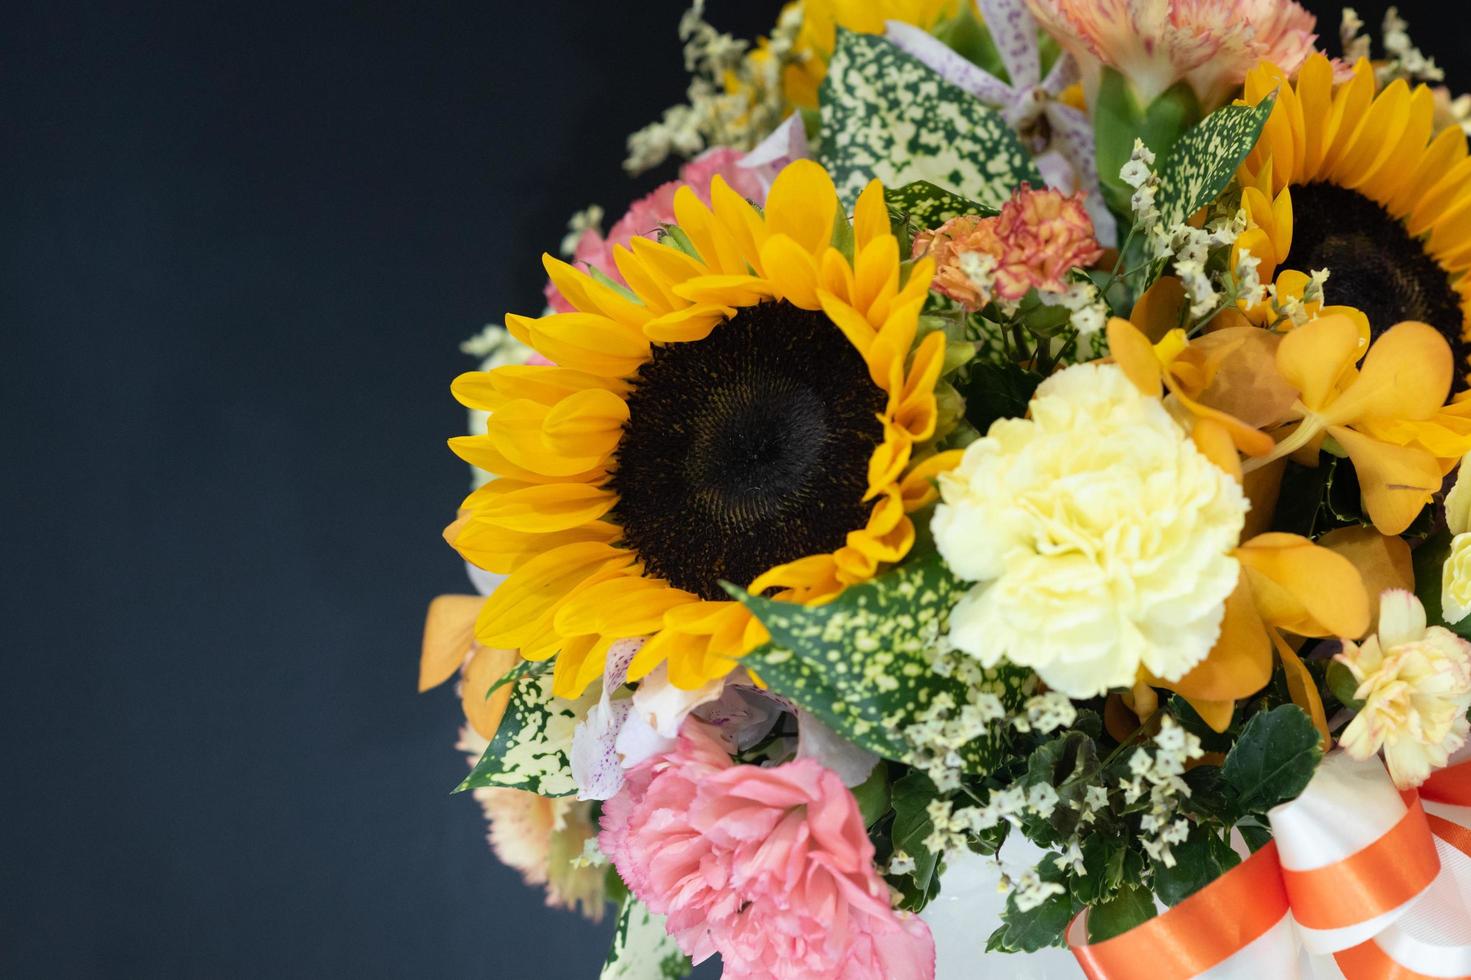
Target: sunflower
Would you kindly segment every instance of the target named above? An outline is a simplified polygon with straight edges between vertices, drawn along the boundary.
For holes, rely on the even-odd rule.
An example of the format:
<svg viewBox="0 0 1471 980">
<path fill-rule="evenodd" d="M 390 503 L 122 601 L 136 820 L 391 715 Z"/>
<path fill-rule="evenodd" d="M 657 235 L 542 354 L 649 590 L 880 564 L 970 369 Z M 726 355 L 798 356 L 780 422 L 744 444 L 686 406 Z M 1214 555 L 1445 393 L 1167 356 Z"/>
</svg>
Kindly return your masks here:
<svg viewBox="0 0 1471 980">
<path fill-rule="evenodd" d="M 857 202 L 850 230 L 827 171 L 808 160 L 787 166 L 771 187 L 764 214 L 715 177 L 708 208 L 686 187 L 675 197 L 676 226 L 662 243 L 640 238 L 615 254 L 628 291 L 545 256 L 546 271 L 576 312 L 508 319 L 509 330 L 556 366 L 510 366 L 458 377 L 452 389 L 462 404 L 490 412 L 486 433 L 450 440 L 456 454 L 499 477 L 470 495 L 447 537 L 468 561 L 508 578 L 486 601 L 475 626 L 481 645 L 517 649 L 530 661 L 555 657 L 554 692 L 574 697 L 603 672 L 607 650 L 618 639 L 648 636 L 628 670 L 635 681 L 666 661 L 671 682 L 691 690 L 727 673 L 768 635 L 742 604 L 728 599 L 722 581 L 794 602 L 820 603 L 905 557 L 916 535 L 909 515 L 935 499 L 931 478 L 957 455 L 929 453 L 937 428 L 936 386 L 946 351 L 942 332 L 916 336 L 934 265 L 922 258 L 905 275 L 879 183 L 870 184 Z"/>
<path fill-rule="evenodd" d="M 1435 100 L 1431 89 L 1397 80 L 1376 94 L 1375 74 L 1367 59 L 1358 62 L 1350 79 L 1335 87 L 1333 68 L 1326 57 L 1316 53 L 1305 62 L 1294 86 L 1276 66 L 1263 63 L 1245 79 L 1245 100 L 1254 104 L 1276 92 L 1277 100 L 1259 141 L 1239 170 L 1248 225 L 1235 244 L 1262 261 L 1258 271 L 1267 282 L 1281 269 L 1303 274 L 1327 267 L 1331 274 L 1326 290 L 1334 302 L 1361 310 L 1376 329 L 1404 321 L 1429 322 L 1446 338 L 1463 367 L 1471 350 L 1471 278 L 1463 275 L 1471 265 L 1471 167 L 1465 135 L 1456 127 L 1435 133 Z"/>
</svg>

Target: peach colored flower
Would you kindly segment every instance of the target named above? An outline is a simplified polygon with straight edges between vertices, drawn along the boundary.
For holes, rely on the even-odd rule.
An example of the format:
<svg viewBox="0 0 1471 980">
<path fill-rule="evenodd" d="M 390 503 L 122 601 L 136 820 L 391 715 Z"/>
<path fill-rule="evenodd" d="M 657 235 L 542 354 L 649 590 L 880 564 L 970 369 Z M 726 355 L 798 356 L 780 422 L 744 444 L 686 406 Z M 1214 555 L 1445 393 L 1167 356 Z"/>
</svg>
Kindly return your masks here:
<svg viewBox="0 0 1471 980">
<path fill-rule="evenodd" d="M 971 312 L 978 311 L 991 301 L 990 292 L 965 271 L 962 256 L 966 253 L 977 253 L 999 260 L 1002 251 L 1001 244 L 995 233 L 995 219 L 963 214 L 946 222 L 938 229 L 921 232 L 914 240 L 912 254 L 915 259 L 927 254 L 935 260 L 937 272 L 930 288 L 960 303 Z"/>
<path fill-rule="evenodd" d="M 1353 696 L 1365 703 L 1340 737 L 1340 746 L 1356 759 L 1366 759 L 1381 751 L 1393 780 L 1401 790 L 1421 785 L 1435 768 L 1446 766 L 1451 754 L 1465 744 L 1468 733 L 1467 708 L 1471 708 L 1471 644 L 1441 626 L 1427 626 L 1425 609 L 1418 598 L 1403 589 L 1382 592 L 1378 631 L 1361 644 L 1346 640 L 1337 660 L 1348 667 L 1359 685 Z"/>
<path fill-rule="evenodd" d="M 1314 49 L 1316 17 L 1292 0 L 1028 0 L 1029 8 L 1041 24 L 1081 66 L 1092 105 L 1103 66 L 1115 68 L 1129 80 L 1141 101 L 1147 104 L 1181 79 L 1187 81 L 1207 111 L 1221 104 L 1259 61 L 1272 61 L 1291 76 Z"/>
<path fill-rule="evenodd" d="M 690 186 L 704 204 L 709 205 L 709 190 L 712 179 L 719 174 L 735 190 L 748 200 L 763 200 L 762 182 L 755 172 L 737 165 L 744 155 L 740 150 L 717 146 L 682 166 L 677 180 L 667 182 L 632 204 L 626 214 L 613 225 L 606 236 L 591 228 L 583 233 L 574 249 L 573 264 L 582 267 L 592 267 L 620 283 L 624 281 L 613 260 L 613 246 L 628 247 L 635 237 L 654 238 L 665 225 L 674 223 L 674 196 L 681 186 Z M 558 312 L 573 312 L 573 308 L 549 281 L 543 290 L 549 306 Z"/>
<path fill-rule="evenodd" d="M 931 288 L 975 312 L 995 298 L 1015 303 L 1033 289 L 1051 292 L 1066 292 L 1068 271 L 1096 262 L 1102 253 L 1081 193 L 1069 196 L 1053 189 L 1033 190 L 1025 182 L 1003 206 L 998 217 L 963 215 L 949 220 L 935 230 L 921 232 L 914 240 L 912 257 L 928 255 L 935 260 L 937 270 Z"/>
<path fill-rule="evenodd" d="M 1094 234 L 1094 226 L 1086 210 L 1082 192 L 1069 196 L 1053 189 L 1033 190 L 1025 183 L 1003 206 L 994 230 L 1003 247 L 996 273 L 996 293 L 1004 299 L 1019 300 L 1032 288 L 1053 292 L 1065 292 L 1068 288 L 1065 278 L 1072 268 L 1089 266 L 1103 254 Z"/>
<path fill-rule="evenodd" d="M 546 906 L 575 910 L 594 922 L 602 919 L 605 897 L 603 869 L 573 863 L 583 855 L 584 844 L 596 834 L 591 803 L 568 798 L 549 798 L 511 788 L 483 787 L 472 790 L 488 824 L 487 839 L 498 860 L 519 872 L 527 886 L 545 886 Z M 479 760 L 489 742 L 466 726 L 456 747 L 466 753 L 472 765 Z"/>
<path fill-rule="evenodd" d="M 634 894 L 653 911 L 667 916 L 666 926 L 683 951 L 698 963 L 719 952 L 728 980 L 932 980 L 936 954 L 928 927 L 917 917 L 892 911 L 887 888 L 872 865 L 874 852 L 855 801 L 838 776 L 809 758 L 769 768 L 733 764 L 715 729 L 693 719 L 683 727 L 676 749 L 630 771 L 625 789 L 605 804 L 599 843 Z"/>
</svg>

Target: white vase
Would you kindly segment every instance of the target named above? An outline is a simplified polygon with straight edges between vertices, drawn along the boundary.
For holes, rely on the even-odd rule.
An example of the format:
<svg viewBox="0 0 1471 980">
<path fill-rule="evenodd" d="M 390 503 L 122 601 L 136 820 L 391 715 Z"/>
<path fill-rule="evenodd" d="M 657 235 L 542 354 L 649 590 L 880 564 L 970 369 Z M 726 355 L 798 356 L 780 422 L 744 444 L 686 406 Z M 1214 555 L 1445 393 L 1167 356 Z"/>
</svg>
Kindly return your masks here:
<svg viewBox="0 0 1471 980">
<path fill-rule="evenodd" d="M 1006 896 L 999 889 L 1000 872 L 995 861 L 963 850 L 948 855 L 939 897 L 921 913 L 921 918 L 930 926 L 937 948 L 936 980 L 1076 980 L 1084 974 L 1069 951 L 1053 947 L 1033 954 L 988 953 L 985 946 L 990 935 L 998 927 Z M 1044 853 L 1018 834 L 1012 834 L 1002 849 L 1001 858 L 1008 867 L 1032 867 Z"/>
</svg>

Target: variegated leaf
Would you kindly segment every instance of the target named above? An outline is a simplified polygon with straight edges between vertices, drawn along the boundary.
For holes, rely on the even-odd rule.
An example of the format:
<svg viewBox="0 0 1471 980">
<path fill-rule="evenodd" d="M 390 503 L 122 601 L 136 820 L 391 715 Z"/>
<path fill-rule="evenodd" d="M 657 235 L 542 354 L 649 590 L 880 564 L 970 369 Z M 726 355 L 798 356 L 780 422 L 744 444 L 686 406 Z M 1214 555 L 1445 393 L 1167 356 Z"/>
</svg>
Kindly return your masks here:
<svg viewBox="0 0 1471 980">
<path fill-rule="evenodd" d="M 841 31 L 821 91 L 821 143 L 817 157 L 830 172 L 845 203 L 851 205 L 868 181 L 877 177 L 887 187 L 898 187 L 923 179 L 985 206 L 998 207 L 1023 180 L 1040 187 L 1044 181 L 1004 117 L 880 36 Z"/>
<path fill-rule="evenodd" d="M 549 671 L 527 677 L 513 687 L 505 714 L 495 737 L 480 760 L 455 792 L 482 787 L 503 787 L 523 790 L 547 797 L 573 796 L 578 792 L 572 775 L 569 755 L 576 726 L 596 699 L 591 694 L 577 701 L 554 698 L 551 693 L 552 676 Z"/>
<path fill-rule="evenodd" d="M 960 215 L 995 215 L 997 211 L 942 188 L 928 181 L 915 181 L 901 187 L 885 190 L 885 201 L 891 212 L 907 221 L 913 231 L 936 229 L 945 222 Z"/>
<path fill-rule="evenodd" d="M 954 577 L 935 552 L 912 560 L 874 580 L 847 588 L 837 600 L 814 607 L 770 600 L 727 585 L 729 593 L 747 605 L 770 633 L 772 642 L 746 655 L 743 662 L 783 695 L 815 715 L 836 732 L 884 758 L 908 762 L 913 751 L 903 732 L 943 692 L 959 706 L 968 702 L 968 688 L 958 680 L 933 671 L 932 655 L 946 630 L 951 609 L 970 586 Z M 985 773 L 995 766 L 1005 748 L 1000 727 L 968 744 L 962 752 L 968 771 Z M 1029 673 L 1010 666 L 986 671 L 994 693 L 1010 706 L 1019 702 Z"/>
<path fill-rule="evenodd" d="M 1196 126 L 1186 131 L 1175 144 L 1159 169 L 1160 187 L 1156 199 L 1162 222 L 1167 226 L 1179 224 L 1216 198 L 1229 185 L 1241 163 L 1254 146 L 1272 109 L 1273 99 L 1266 99 L 1260 106 L 1231 105 L 1217 110 Z"/>
<path fill-rule="evenodd" d="M 692 965 L 665 930 L 664 917 L 653 914 L 641 903 L 629 895 L 623 903 L 615 929 L 614 938 L 600 975 L 600 980 L 681 980 L 688 975 Z"/>
</svg>

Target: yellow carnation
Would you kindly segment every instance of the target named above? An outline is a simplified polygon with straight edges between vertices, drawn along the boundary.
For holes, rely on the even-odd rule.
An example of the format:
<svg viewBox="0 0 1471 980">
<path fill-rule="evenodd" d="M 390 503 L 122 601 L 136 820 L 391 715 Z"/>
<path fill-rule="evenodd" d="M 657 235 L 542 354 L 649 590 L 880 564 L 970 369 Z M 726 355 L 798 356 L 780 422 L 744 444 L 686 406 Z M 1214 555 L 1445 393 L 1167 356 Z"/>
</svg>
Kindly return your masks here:
<svg viewBox="0 0 1471 980">
<path fill-rule="evenodd" d="M 990 666 L 1003 659 L 1034 669 L 1048 686 L 1077 699 L 1132 685 L 1142 666 L 1159 679 L 1177 681 L 1208 655 L 1220 632 L 1225 600 L 1237 585 L 1239 565 L 1231 553 L 1238 543 L 1248 505 L 1238 483 L 1199 452 L 1157 399 L 1144 396 L 1116 365 L 1089 364 L 1070 367 L 1041 384 L 1027 419 L 1002 419 L 966 451 L 959 467 L 939 479 L 943 499 L 932 523 L 940 553 L 958 576 L 978 583 L 957 606 L 951 617 L 951 643 Z"/>
<path fill-rule="evenodd" d="M 1450 552 L 1443 565 L 1442 584 L 1442 617 L 1447 624 L 1458 623 L 1471 612 L 1471 533 L 1460 533 L 1453 538 Z"/>
<path fill-rule="evenodd" d="M 1354 696 L 1365 704 L 1340 737 L 1340 746 L 1357 759 L 1367 759 L 1382 749 L 1390 774 L 1400 789 L 1419 786 L 1433 769 L 1446 765 L 1451 754 L 1465 743 L 1468 731 L 1467 711 L 1471 706 L 1471 645 L 1440 626 L 1427 627 L 1425 610 L 1418 598 L 1403 589 L 1383 592 L 1377 633 L 1361 644 L 1347 641 L 1337 659 L 1348 667 L 1359 684 Z"/>
</svg>

